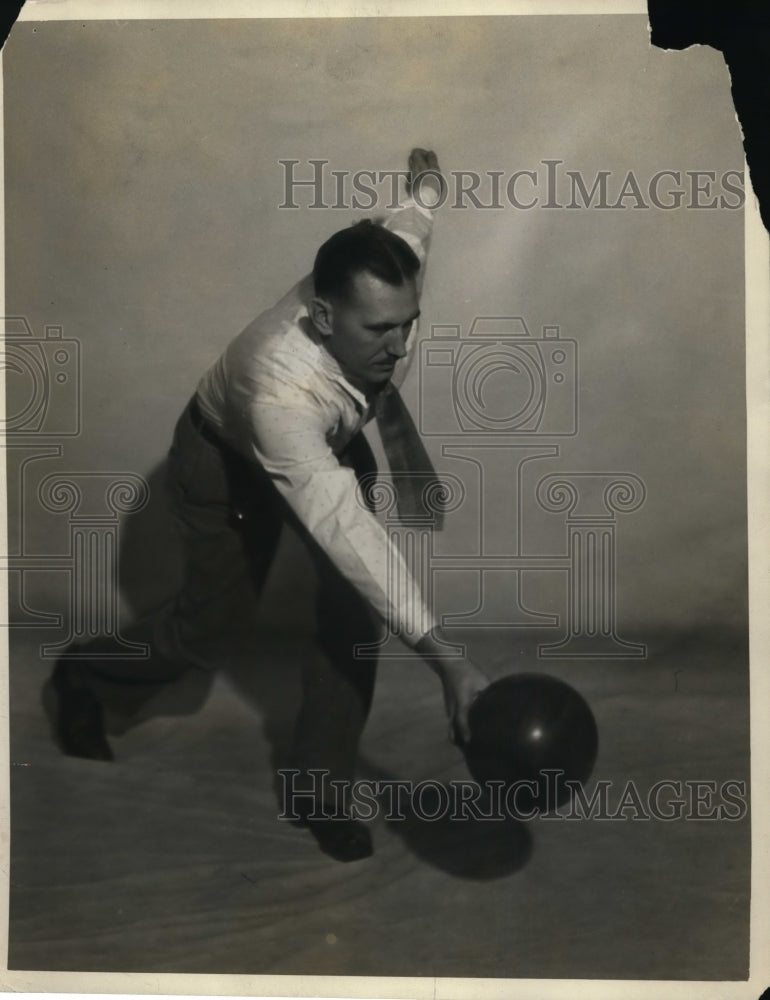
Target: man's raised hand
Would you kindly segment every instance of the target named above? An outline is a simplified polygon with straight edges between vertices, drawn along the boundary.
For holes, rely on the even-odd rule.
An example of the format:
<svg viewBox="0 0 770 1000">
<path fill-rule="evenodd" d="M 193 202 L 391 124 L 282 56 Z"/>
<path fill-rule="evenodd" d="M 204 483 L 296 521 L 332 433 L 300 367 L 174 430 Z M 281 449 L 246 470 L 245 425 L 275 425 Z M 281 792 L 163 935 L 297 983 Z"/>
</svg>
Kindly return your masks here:
<svg viewBox="0 0 770 1000">
<path fill-rule="evenodd" d="M 435 151 L 414 147 L 409 155 L 408 163 L 409 175 L 406 184 L 408 196 L 414 196 L 418 203 L 427 208 L 431 208 L 439 202 L 445 183 Z"/>
</svg>

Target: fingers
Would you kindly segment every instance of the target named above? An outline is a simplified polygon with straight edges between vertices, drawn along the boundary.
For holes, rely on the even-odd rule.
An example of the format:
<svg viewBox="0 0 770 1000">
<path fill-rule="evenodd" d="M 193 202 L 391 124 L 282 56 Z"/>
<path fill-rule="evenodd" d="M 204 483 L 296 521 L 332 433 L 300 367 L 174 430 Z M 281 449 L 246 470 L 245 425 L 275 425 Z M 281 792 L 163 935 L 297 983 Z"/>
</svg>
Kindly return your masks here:
<svg viewBox="0 0 770 1000">
<path fill-rule="evenodd" d="M 437 155 L 433 150 L 428 150 L 418 147 L 414 147 L 410 153 L 408 164 L 410 172 L 414 176 L 427 170 L 439 170 Z"/>
<path fill-rule="evenodd" d="M 459 713 L 450 721 L 449 730 L 449 740 L 457 746 L 462 747 L 470 741 L 471 735 L 466 715 Z"/>
<path fill-rule="evenodd" d="M 459 737 L 459 746 L 470 742 L 470 729 L 467 722 L 467 719 L 458 719 L 455 727 Z"/>
<path fill-rule="evenodd" d="M 413 172 L 422 168 L 427 161 L 429 151 L 419 147 L 414 147 L 409 154 L 409 169 Z"/>
</svg>

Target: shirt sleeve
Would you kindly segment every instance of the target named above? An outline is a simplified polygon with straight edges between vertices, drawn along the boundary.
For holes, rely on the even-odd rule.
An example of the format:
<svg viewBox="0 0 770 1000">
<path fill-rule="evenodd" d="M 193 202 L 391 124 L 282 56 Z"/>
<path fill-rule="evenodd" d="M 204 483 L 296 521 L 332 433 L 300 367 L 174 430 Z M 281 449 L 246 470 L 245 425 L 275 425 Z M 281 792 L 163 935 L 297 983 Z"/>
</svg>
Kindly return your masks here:
<svg viewBox="0 0 770 1000">
<path fill-rule="evenodd" d="M 417 292 L 421 295 L 424 282 L 427 261 L 433 229 L 433 212 L 418 204 L 413 198 L 409 198 L 401 208 L 395 210 L 383 220 L 382 225 L 406 241 L 420 261 L 420 268 L 416 278 Z M 417 341 L 418 321 L 414 321 L 406 345 L 407 355 L 397 362 L 391 380 L 398 389 L 403 384 L 412 362 Z"/>
<path fill-rule="evenodd" d="M 382 526 L 364 504 L 353 470 L 342 466 L 326 441 L 323 410 L 309 395 L 305 401 L 294 386 L 291 399 L 256 397 L 249 407 L 253 455 L 267 472 L 280 493 L 315 540 L 340 571 L 364 596 L 379 615 L 411 647 L 435 627 L 435 622 L 404 560 Z"/>
<path fill-rule="evenodd" d="M 408 198 L 403 206 L 394 210 L 383 220 L 382 225 L 405 240 L 417 256 L 420 262 L 420 270 L 417 277 L 418 291 L 421 291 L 433 228 L 433 212 L 417 203 L 413 198 Z"/>
</svg>

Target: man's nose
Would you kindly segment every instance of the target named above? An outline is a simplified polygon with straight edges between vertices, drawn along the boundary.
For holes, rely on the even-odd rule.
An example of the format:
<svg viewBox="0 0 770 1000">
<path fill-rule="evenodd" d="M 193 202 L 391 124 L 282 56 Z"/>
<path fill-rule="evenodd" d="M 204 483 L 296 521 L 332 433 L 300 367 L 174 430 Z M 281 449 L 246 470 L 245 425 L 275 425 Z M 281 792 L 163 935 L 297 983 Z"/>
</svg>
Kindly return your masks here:
<svg viewBox="0 0 770 1000">
<path fill-rule="evenodd" d="M 388 340 L 387 349 L 389 354 L 397 358 L 403 358 L 406 354 L 406 336 L 400 328 L 396 328 L 390 332 Z"/>
</svg>

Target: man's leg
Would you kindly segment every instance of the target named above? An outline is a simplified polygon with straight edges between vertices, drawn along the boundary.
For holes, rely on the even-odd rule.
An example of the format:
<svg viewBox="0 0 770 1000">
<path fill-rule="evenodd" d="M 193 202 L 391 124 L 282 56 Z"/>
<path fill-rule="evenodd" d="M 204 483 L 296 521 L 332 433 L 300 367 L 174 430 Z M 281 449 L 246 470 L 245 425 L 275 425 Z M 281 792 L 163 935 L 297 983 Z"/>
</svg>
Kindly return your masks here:
<svg viewBox="0 0 770 1000">
<path fill-rule="evenodd" d="M 102 704 L 135 722 L 162 693 L 179 693 L 186 702 L 185 711 L 194 711 L 203 704 L 213 679 L 213 648 L 233 615 L 233 606 L 243 605 L 244 593 L 265 580 L 280 534 L 281 516 L 269 491 L 263 496 L 256 483 L 250 483 L 245 461 L 200 432 L 187 408 L 178 422 L 168 460 L 168 484 L 170 497 L 184 544 L 185 567 L 183 587 L 171 605 L 155 622 L 136 627 L 137 638 L 148 639 L 151 650 L 149 659 L 61 660 L 54 673 L 53 684 L 59 703 L 57 730 L 62 749 L 73 755 L 108 759 L 113 756 L 104 736 Z M 248 501 L 251 508 L 248 554 L 244 551 L 241 510 Z"/>
<path fill-rule="evenodd" d="M 252 598 L 261 592 L 277 549 L 283 521 L 282 508 L 274 487 L 258 468 L 228 447 L 217 444 L 208 431 L 203 437 L 190 420 L 187 410 L 178 423 L 169 457 L 169 490 L 172 506 L 184 545 L 185 564 L 184 583 L 168 612 L 161 617 L 154 631 L 157 644 L 168 659 L 207 668 L 215 652 L 217 639 L 238 625 Z"/>
<path fill-rule="evenodd" d="M 314 768 L 328 771 L 329 780 L 353 781 L 359 742 L 370 710 L 376 675 L 376 659 L 356 657 L 354 650 L 357 645 L 376 641 L 381 632 L 367 603 L 347 581 L 328 563 L 318 558 L 319 586 L 317 605 L 320 644 L 323 656 L 302 665 L 302 702 L 297 722 L 294 749 L 294 765 L 304 773 Z M 311 782 L 304 787 L 317 787 L 318 782 Z"/>
<path fill-rule="evenodd" d="M 381 627 L 368 603 L 315 545 L 310 545 L 319 578 L 317 609 L 322 657 L 302 664 L 302 700 L 296 726 L 293 761 L 300 773 L 293 784 L 295 789 L 314 793 L 316 815 L 334 815 L 338 801 L 328 781 L 342 781 L 347 788 L 354 779 L 359 742 L 371 707 L 377 668 L 376 658 L 356 656 L 357 645 L 374 643 L 381 635 Z M 372 854 L 369 832 L 358 823 L 330 821 L 312 825 L 322 847 L 340 860 L 353 860 Z M 362 433 L 340 458 L 354 469 L 359 479 L 366 473 L 376 471 L 375 459 Z M 296 811 L 307 814 L 314 805 L 309 797 L 296 796 Z M 345 813 L 346 792 L 339 804 Z M 324 773 L 326 781 L 322 784 L 319 772 Z M 292 811 L 292 802 L 286 802 L 287 810 Z"/>
</svg>

